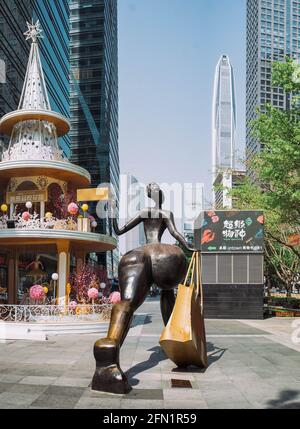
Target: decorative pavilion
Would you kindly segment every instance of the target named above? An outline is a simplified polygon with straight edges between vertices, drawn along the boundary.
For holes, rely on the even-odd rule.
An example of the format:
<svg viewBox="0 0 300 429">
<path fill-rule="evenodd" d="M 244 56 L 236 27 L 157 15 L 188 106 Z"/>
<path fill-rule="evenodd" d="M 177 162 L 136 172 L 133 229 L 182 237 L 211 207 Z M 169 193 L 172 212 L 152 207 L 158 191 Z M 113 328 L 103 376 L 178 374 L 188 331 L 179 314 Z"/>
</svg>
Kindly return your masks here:
<svg viewBox="0 0 300 429">
<path fill-rule="evenodd" d="M 90 231 L 95 230 L 95 219 L 90 219 L 84 211 L 81 216 L 77 201 L 78 190 L 83 195 L 90 195 L 90 174 L 84 169 L 71 163 L 64 156 L 58 145 L 58 137 L 65 135 L 70 129 L 69 121 L 59 113 L 52 111 L 49 100 L 39 53 L 38 39 L 42 36 L 39 21 L 35 24 L 28 24 L 27 40 L 31 39 L 31 50 L 23 88 L 18 109 L 5 115 L 0 121 L 0 132 L 10 136 L 10 143 L 0 162 L 0 197 L 2 203 L 0 217 L 0 297 L 8 304 L 18 304 L 21 300 L 24 279 L 30 278 L 30 271 L 26 270 L 28 263 L 39 275 L 43 269 L 51 278 L 51 272 L 58 272 L 58 283 L 56 289 L 56 297 L 64 300 L 71 266 L 76 270 L 83 264 L 87 253 L 109 251 L 116 247 L 115 238 Z M 39 261 L 40 256 L 44 262 L 49 261 L 49 272 Z M 94 228 L 90 228 L 92 221 Z M 71 206 L 73 211 L 67 209 Z M 107 198 L 104 193 L 103 199 Z"/>
</svg>

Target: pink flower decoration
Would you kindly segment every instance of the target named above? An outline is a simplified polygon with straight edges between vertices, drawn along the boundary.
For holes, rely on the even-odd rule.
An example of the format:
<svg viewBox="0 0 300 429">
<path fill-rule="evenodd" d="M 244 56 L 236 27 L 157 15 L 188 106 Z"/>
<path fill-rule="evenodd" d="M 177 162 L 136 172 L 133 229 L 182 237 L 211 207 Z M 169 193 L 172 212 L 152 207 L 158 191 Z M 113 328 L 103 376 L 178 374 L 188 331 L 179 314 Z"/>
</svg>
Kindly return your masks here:
<svg viewBox="0 0 300 429">
<path fill-rule="evenodd" d="M 78 305 L 76 301 L 71 301 L 69 304 L 69 308 L 71 309 L 75 309 L 77 306 Z"/>
<path fill-rule="evenodd" d="M 23 212 L 22 214 L 22 218 L 24 221 L 28 221 L 30 218 L 30 213 L 28 212 Z"/>
<path fill-rule="evenodd" d="M 212 222 L 215 223 L 219 222 L 219 220 L 220 220 L 218 216 L 213 216 L 212 218 Z"/>
<path fill-rule="evenodd" d="M 121 302 L 121 296 L 120 292 L 112 292 L 109 297 L 109 302 L 112 304 L 119 304 L 117 303 Z"/>
<path fill-rule="evenodd" d="M 44 288 L 40 285 L 35 285 L 30 288 L 30 298 L 34 300 L 39 301 L 43 300 L 45 296 Z"/>
<path fill-rule="evenodd" d="M 97 299 L 98 297 L 99 292 L 98 289 L 94 288 L 92 288 L 88 290 L 88 295 L 89 299 Z"/>
<path fill-rule="evenodd" d="M 76 215 L 78 213 L 79 209 L 77 204 L 75 203 L 70 203 L 68 206 L 68 212 L 72 215 Z"/>
</svg>

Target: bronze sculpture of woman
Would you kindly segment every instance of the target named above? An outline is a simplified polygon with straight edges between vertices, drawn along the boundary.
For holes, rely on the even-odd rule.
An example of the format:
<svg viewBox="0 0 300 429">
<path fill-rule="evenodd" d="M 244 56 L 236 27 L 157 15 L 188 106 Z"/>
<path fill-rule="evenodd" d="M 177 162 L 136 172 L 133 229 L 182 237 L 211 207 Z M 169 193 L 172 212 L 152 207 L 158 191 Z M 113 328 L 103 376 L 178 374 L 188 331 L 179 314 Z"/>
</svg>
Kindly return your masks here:
<svg viewBox="0 0 300 429">
<path fill-rule="evenodd" d="M 119 279 L 122 301 L 113 307 L 109 330 L 107 337 L 96 342 L 94 346 L 94 354 L 96 361 L 96 369 L 92 383 L 92 390 L 111 392 L 119 394 L 128 393 L 131 389 L 126 377 L 120 367 L 119 360 L 119 352 L 129 330 L 134 313 L 144 303 L 152 284 L 156 284 L 161 290 L 161 311 L 164 322 L 166 325 L 172 313 L 175 301 L 174 288 L 183 280 L 187 267 L 187 262 L 183 251 L 177 245 L 161 244 L 161 237 L 167 229 L 175 239 L 188 250 L 193 251 L 180 233 L 176 229 L 173 213 L 161 209 L 164 198 L 162 191 L 157 184 L 153 183 L 147 186 L 147 196 L 155 201 L 155 207 L 147 208 L 139 212 L 137 216 L 120 229 L 114 216 L 113 224 L 116 235 L 122 235 L 143 222 L 147 244 L 129 252 L 122 257 L 119 266 Z"/>
</svg>

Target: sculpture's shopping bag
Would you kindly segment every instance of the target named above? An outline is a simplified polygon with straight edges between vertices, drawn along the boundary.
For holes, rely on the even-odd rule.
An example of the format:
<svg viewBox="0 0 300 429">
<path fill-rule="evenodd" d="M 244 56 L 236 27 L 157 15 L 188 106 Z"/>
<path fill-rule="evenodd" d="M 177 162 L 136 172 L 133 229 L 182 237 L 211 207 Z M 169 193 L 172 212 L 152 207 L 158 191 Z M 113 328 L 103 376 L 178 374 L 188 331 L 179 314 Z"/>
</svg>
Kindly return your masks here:
<svg viewBox="0 0 300 429">
<path fill-rule="evenodd" d="M 206 338 L 203 311 L 203 295 L 199 265 L 199 256 L 196 252 L 192 258 L 184 284 L 179 286 L 176 300 L 172 315 L 160 338 L 160 344 L 168 358 L 172 360 L 178 367 L 186 367 L 190 365 L 194 365 L 200 367 L 207 367 L 207 361 Z M 190 276 L 190 286 L 186 285 Z M 197 281 L 194 284 L 195 276 Z"/>
</svg>

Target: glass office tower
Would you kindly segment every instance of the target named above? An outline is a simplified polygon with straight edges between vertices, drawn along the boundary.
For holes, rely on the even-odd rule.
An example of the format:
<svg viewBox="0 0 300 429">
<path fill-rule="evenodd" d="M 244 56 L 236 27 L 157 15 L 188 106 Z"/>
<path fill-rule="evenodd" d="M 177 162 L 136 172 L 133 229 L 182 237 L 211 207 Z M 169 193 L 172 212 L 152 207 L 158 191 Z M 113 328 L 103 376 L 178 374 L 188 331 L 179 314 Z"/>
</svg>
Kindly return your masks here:
<svg viewBox="0 0 300 429">
<path fill-rule="evenodd" d="M 52 109 L 59 112 L 68 117 L 70 116 L 69 83 L 69 4 L 68 0 L 1 0 L 0 5 L 0 59 L 4 60 L 6 65 L 6 83 L 0 83 L 0 117 L 17 108 L 25 75 L 30 46 L 22 34 L 27 30 L 26 21 L 35 21 L 39 19 L 43 30 L 43 38 L 40 44 L 41 58 L 45 74 L 46 82 Z M 70 157 L 70 136 L 60 139 L 60 144 L 66 155 Z M 7 139 L 0 135 L 2 145 L 7 144 Z"/>
<path fill-rule="evenodd" d="M 217 65 L 215 74 L 213 100 L 212 127 L 213 167 L 215 177 L 219 169 L 228 168 L 234 169 L 235 165 L 235 150 L 236 128 L 236 106 L 233 68 L 227 55 L 222 55 Z"/>
<path fill-rule="evenodd" d="M 222 55 L 216 67 L 214 83 L 212 119 L 212 161 L 213 183 L 215 187 L 221 181 L 225 186 L 223 179 L 229 175 L 231 179 L 232 172 L 235 168 L 236 132 L 236 109 L 235 88 L 233 68 L 227 55 Z M 213 197 L 214 200 L 213 204 L 217 206 L 215 191 Z M 227 186 L 231 181 L 226 180 Z"/>
<path fill-rule="evenodd" d="M 88 170 L 92 177 L 92 186 L 96 187 L 103 183 L 112 183 L 117 197 L 119 199 L 119 161 L 118 138 L 118 29 L 117 0 L 70 0 L 70 50 L 71 72 L 71 131 L 72 161 Z M 105 264 L 111 274 L 116 270 L 118 261 L 118 249 L 111 255 L 98 255 L 98 260 Z M 99 223 L 99 232 L 106 233 L 112 233 L 110 222 L 104 219 Z"/>
<path fill-rule="evenodd" d="M 269 103 L 281 109 L 286 109 L 289 105 L 289 96 L 284 94 L 281 88 L 272 87 L 271 82 L 271 64 L 275 61 L 284 61 L 285 57 L 288 55 L 298 60 L 300 59 L 300 1 L 296 0 L 247 0 L 247 101 L 246 112 L 247 130 L 246 141 L 247 157 L 250 157 L 261 150 L 261 145 L 252 135 L 251 121 L 256 118 L 256 107 Z"/>
</svg>

